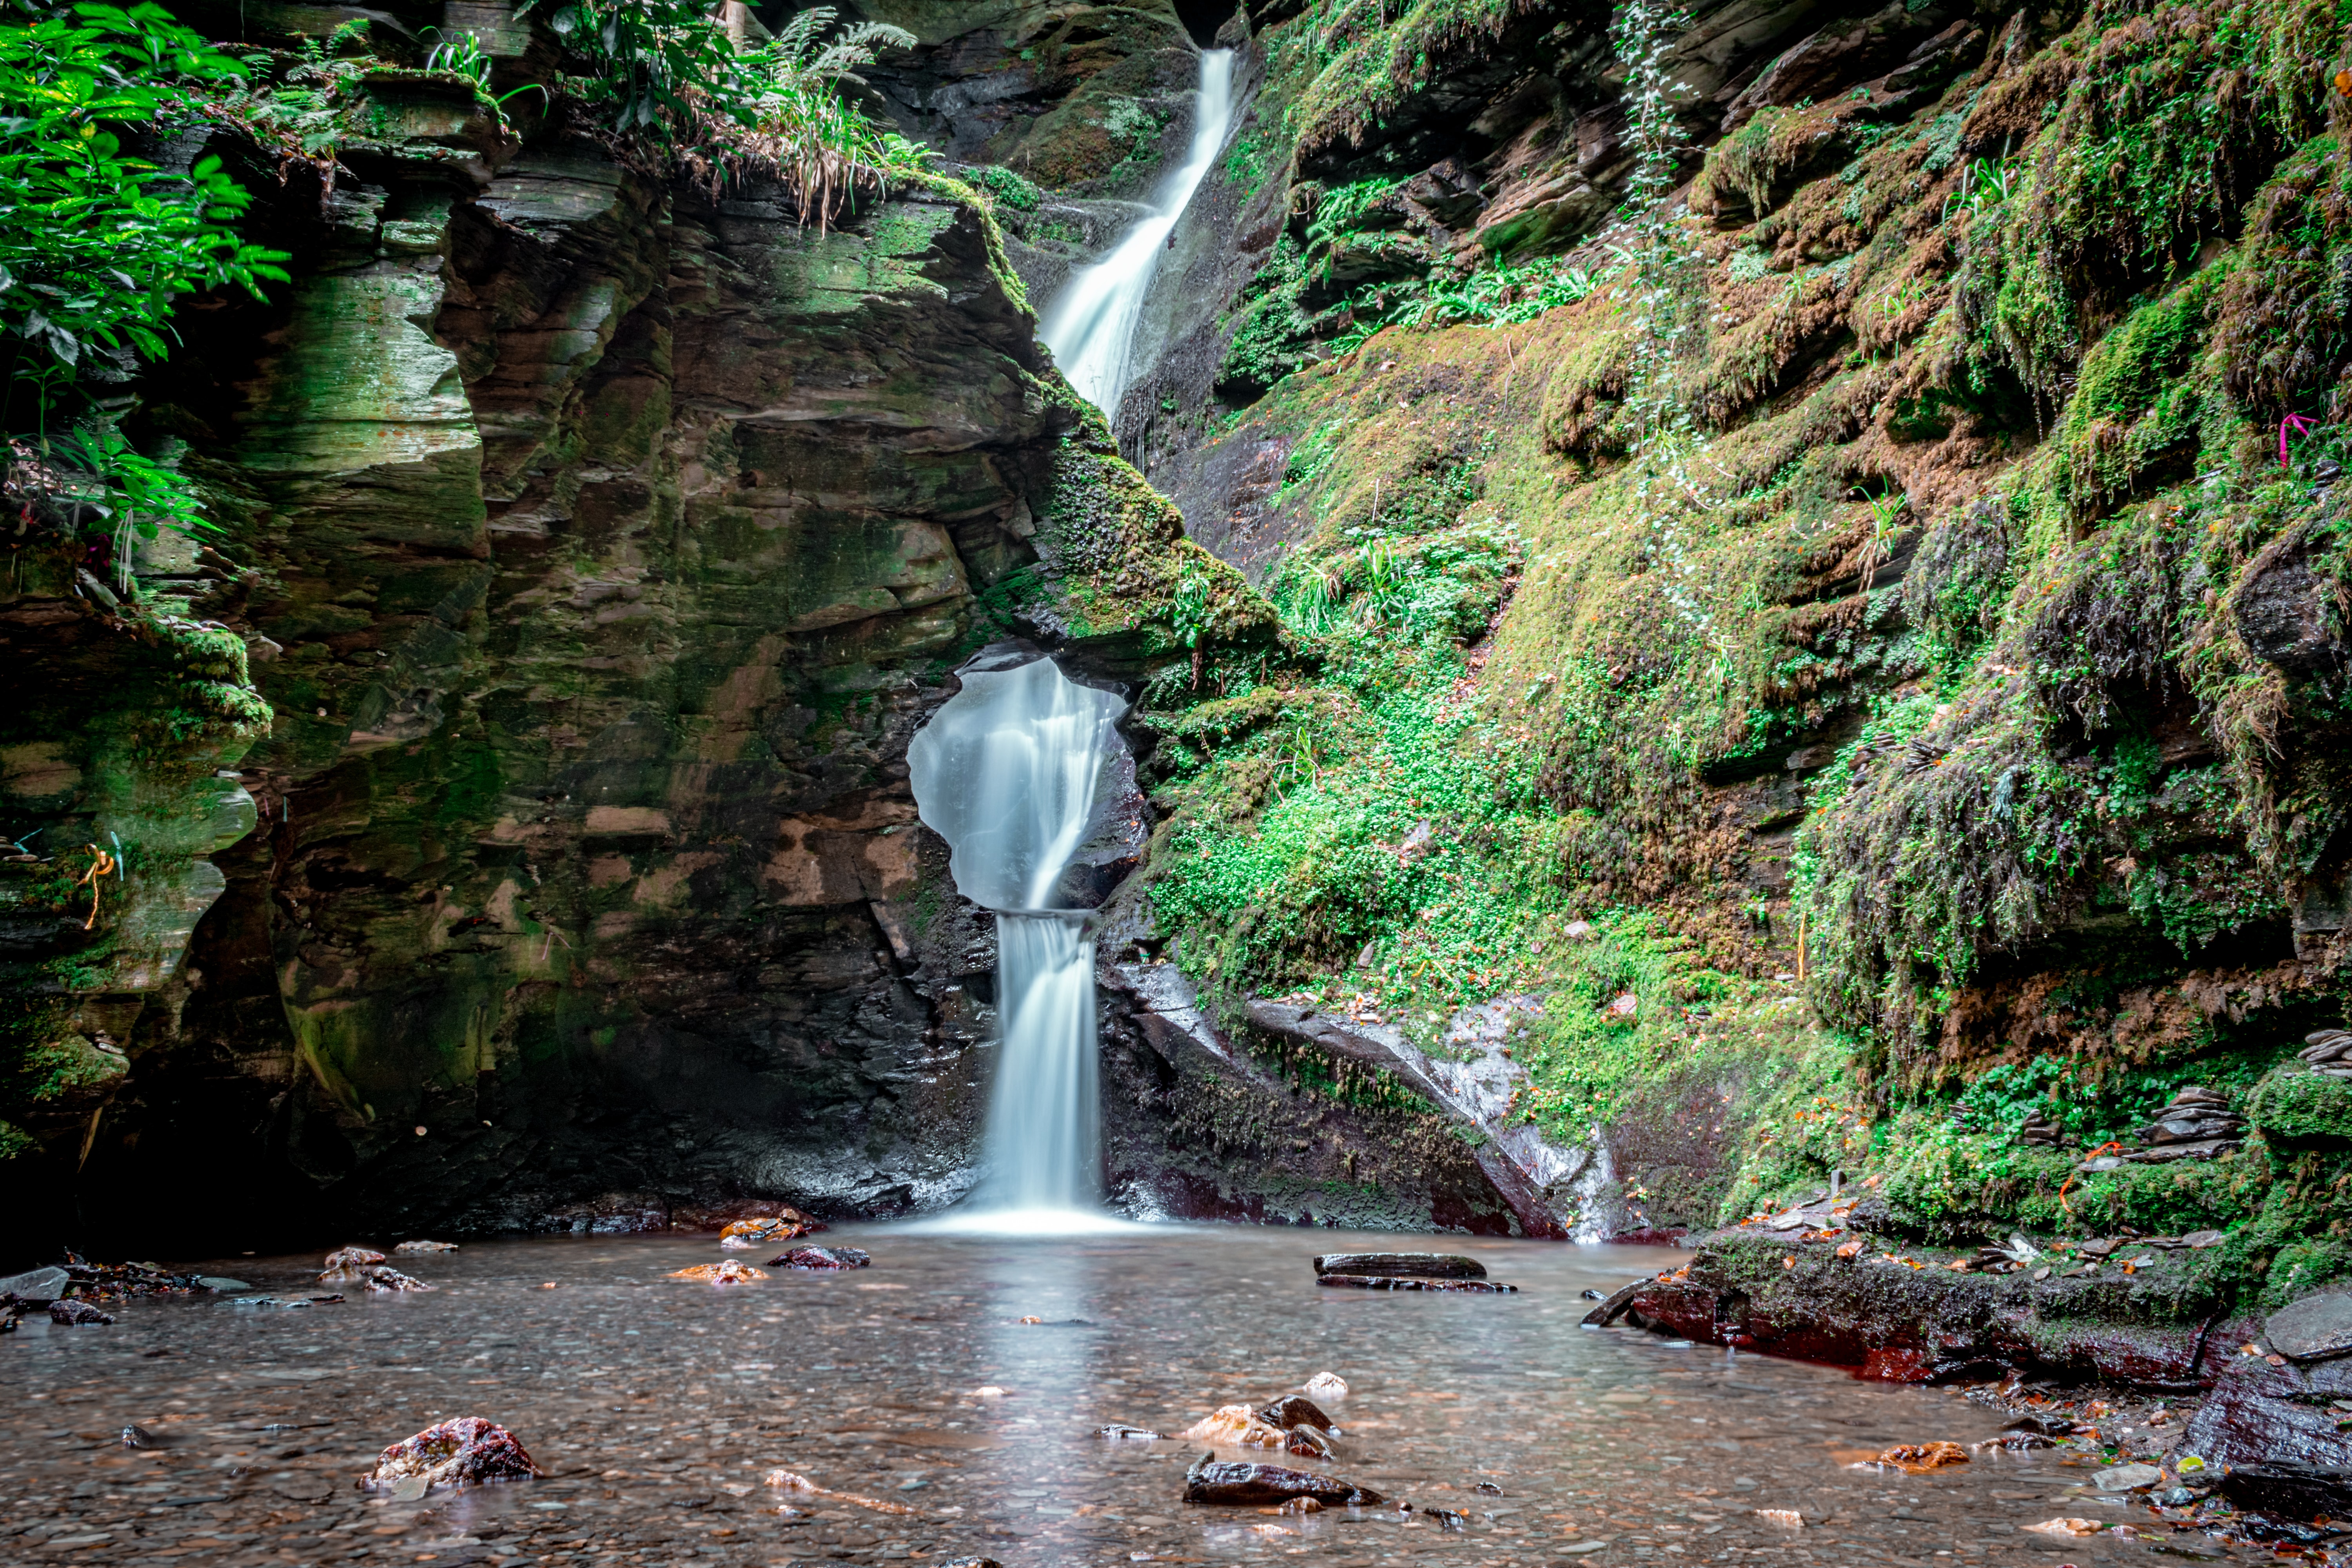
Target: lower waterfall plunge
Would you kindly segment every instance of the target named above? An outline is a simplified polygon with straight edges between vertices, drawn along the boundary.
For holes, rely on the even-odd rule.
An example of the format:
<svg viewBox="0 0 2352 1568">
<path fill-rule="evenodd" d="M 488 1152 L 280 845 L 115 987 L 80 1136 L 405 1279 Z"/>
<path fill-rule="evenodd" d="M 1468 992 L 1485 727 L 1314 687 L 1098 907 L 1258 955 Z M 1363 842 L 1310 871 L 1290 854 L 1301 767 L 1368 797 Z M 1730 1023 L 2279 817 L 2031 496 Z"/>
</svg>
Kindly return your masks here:
<svg viewBox="0 0 2352 1568">
<path fill-rule="evenodd" d="M 999 1053 L 983 1145 L 984 1175 L 956 1219 L 989 1230 L 1061 1233 L 1117 1224 L 1099 1210 L 1099 1114 L 1093 939 L 1082 911 L 1056 909 L 1058 884 L 1087 836 L 1103 773 L 1116 748 L 1114 723 L 1127 706 L 1118 697 L 1069 681 L 1049 658 L 1010 668 L 965 672 L 961 689 L 915 737 L 908 749 L 910 781 L 922 820 L 950 844 L 950 869 L 959 892 L 997 913 Z"/>
<path fill-rule="evenodd" d="M 1143 303 L 1160 265 L 1164 245 L 1223 144 L 1232 119 L 1234 51 L 1216 48 L 1202 53 L 1199 100 L 1186 162 L 1163 183 L 1152 210 L 1106 258 L 1073 276 L 1049 308 L 1040 333 L 1074 389 L 1112 418 L 1128 379 L 1129 360 Z"/>
</svg>

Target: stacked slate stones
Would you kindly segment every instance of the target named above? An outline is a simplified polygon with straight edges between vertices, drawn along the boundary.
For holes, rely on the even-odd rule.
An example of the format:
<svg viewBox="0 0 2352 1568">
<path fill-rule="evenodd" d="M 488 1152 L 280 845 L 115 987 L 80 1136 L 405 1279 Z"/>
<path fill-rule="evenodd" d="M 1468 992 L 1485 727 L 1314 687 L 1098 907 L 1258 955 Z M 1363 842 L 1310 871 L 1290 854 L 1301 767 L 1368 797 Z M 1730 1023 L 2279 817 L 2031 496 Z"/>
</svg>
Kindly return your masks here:
<svg viewBox="0 0 2352 1568">
<path fill-rule="evenodd" d="M 2020 1129 L 2020 1141 L 2029 1146 L 2054 1148 L 2061 1146 L 2063 1134 L 2061 1129 L 2039 1110 L 2029 1111 Z"/>
<path fill-rule="evenodd" d="M 1467 1256 L 1424 1253 L 1324 1254 L 1314 1258 L 1318 1286 L 1387 1290 L 1441 1291 L 1473 1293 L 1516 1293 L 1517 1287 L 1488 1280 L 1482 1262 Z"/>
<path fill-rule="evenodd" d="M 2129 1152 L 2121 1157 L 2132 1163 L 2166 1163 L 2185 1159 L 2211 1158 L 2235 1151 L 2243 1140 L 2246 1125 L 2244 1118 L 2230 1109 L 2228 1100 L 2212 1090 L 2194 1086 L 2182 1089 L 2151 1123 L 2138 1130 L 2137 1136 L 2147 1147 Z"/>
<path fill-rule="evenodd" d="M 2306 1037 L 2305 1046 L 2298 1055 L 2318 1073 L 2340 1079 L 2352 1079 L 2352 1031 L 2333 1028 L 2317 1031 Z"/>
</svg>

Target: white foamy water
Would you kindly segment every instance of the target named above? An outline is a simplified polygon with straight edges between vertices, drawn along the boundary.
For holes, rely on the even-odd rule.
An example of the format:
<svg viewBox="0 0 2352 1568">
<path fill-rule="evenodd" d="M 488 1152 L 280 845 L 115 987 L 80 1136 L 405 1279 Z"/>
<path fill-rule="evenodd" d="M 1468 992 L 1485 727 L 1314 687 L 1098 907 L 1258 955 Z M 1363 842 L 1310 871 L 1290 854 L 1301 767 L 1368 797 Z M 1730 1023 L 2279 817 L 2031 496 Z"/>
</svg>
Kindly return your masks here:
<svg viewBox="0 0 2352 1568">
<path fill-rule="evenodd" d="M 911 781 L 920 816 L 951 845 L 951 873 L 963 896 L 997 911 L 1000 1045 L 983 1148 L 985 1173 L 977 1192 L 941 1226 L 1015 1234 L 1062 1235 L 1123 1225 L 1100 1210 L 1100 1125 L 1093 941 L 1082 920 L 1054 913 L 1058 882 L 1085 837 L 1124 700 L 1066 679 L 1052 660 L 1041 658 L 1010 670 L 965 673 L 961 692 L 937 713 L 908 746 Z"/>
<path fill-rule="evenodd" d="M 1202 54 L 1200 95 L 1187 160 L 1163 184 L 1151 212 L 1106 258 L 1071 277 L 1048 310 L 1040 334 L 1075 390 L 1111 415 L 1128 381 L 1129 356 L 1141 309 L 1160 261 L 1166 241 L 1224 142 L 1233 110 L 1233 50 L 1217 49 Z"/>
</svg>

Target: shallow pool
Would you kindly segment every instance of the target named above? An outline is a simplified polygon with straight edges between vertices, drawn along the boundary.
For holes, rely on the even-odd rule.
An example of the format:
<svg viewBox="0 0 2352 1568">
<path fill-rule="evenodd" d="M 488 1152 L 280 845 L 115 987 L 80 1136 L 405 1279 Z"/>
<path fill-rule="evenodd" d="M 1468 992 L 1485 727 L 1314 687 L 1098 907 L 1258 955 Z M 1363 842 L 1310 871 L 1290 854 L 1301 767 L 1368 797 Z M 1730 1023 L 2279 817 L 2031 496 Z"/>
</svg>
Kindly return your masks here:
<svg viewBox="0 0 2352 1568">
<path fill-rule="evenodd" d="M 1841 1371 L 1580 1327 L 1580 1293 L 1681 1261 L 1664 1250 L 1272 1228 L 1162 1226 L 1066 1241 L 919 1235 L 873 1225 L 814 1238 L 870 1250 L 871 1268 L 727 1288 L 665 1279 L 669 1269 L 725 1258 L 710 1237 L 511 1239 L 396 1262 L 440 1289 L 285 1311 L 198 1300 L 121 1304 L 113 1328 L 55 1329 L 37 1318 L 0 1343 L 10 1417 L 0 1437 L 11 1560 L 255 1563 L 794 1563 L 993 1558 L 1006 1564 L 1217 1562 L 1303 1556 L 1326 1563 L 2159 1563 L 2147 1542 L 2051 1539 L 2023 1528 L 2059 1516 L 2146 1520 L 2143 1508 L 2089 1491 L 2091 1468 L 2046 1454 L 1990 1455 L 1916 1478 L 1847 1467 L 1892 1443 L 1986 1438 L 2002 1419 L 1952 1392 L 1858 1383 Z M 1332 1468 L 1394 1500 L 1463 1515 L 1462 1528 L 1387 1506 L 1292 1517 L 1181 1503 L 1195 1444 L 1106 1444 L 1091 1433 L 1109 1421 L 1174 1432 L 1224 1403 L 1264 1401 L 1328 1370 L 1351 1387 L 1326 1406 L 1346 1432 Z M 355 1489 L 379 1448 L 438 1419 L 469 1413 L 509 1425 L 549 1473 L 548 1479 L 402 1502 Z M 1470 1251 L 1518 1295 L 1381 1294 L 1317 1288 L 1311 1256 L 1351 1247 Z M 280 1294 L 318 1289 L 311 1258 L 205 1262 Z M 782 1494 L 761 1483 L 774 1467 L 912 1513 Z M 2170 1544 L 2181 1554 L 2253 1561 L 2194 1534 Z M 126 1451 L 117 1435 L 136 1422 L 161 1446 Z"/>
</svg>

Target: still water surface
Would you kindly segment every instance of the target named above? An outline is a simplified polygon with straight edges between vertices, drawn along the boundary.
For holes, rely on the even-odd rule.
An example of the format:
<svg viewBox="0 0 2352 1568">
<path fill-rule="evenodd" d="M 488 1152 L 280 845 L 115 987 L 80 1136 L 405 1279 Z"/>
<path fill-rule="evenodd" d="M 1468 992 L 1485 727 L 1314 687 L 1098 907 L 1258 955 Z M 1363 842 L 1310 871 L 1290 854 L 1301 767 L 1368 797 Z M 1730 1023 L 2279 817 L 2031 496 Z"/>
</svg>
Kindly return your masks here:
<svg viewBox="0 0 2352 1568">
<path fill-rule="evenodd" d="M 1837 1370 L 1669 1343 L 1633 1331 L 1581 1331 L 1580 1292 L 1681 1261 L 1664 1250 L 1240 1227 L 1160 1227 L 1068 1240 L 1002 1239 L 850 1226 L 816 1239 L 870 1249 L 872 1268 L 728 1288 L 664 1279 L 668 1270 L 724 1257 L 709 1237 L 593 1237 L 499 1241 L 397 1262 L 441 1289 L 286 1312 L 197 1300 L 125 1303 L 113 1328 L 55 1329 L 37 1319 L 0 1344 L 2 1561 L 201 1563 L 762 1563 L 949 1560 L 971 1553 L 1017 1565 L 1307 1560 L 1325 1564 L 1927 1563 L 2163 1563 L 2145 1542 L 2049 1540 L 2021 1528 L 2061 1514 L 2123 1521 L 2146 1510 L 2085 1494 L 2090 1471 L 2048 1454 L 1984 1455 L 1957 1469 L 1913 1478 L 1844 1468 L 1891 1443 L 1989 1437 L 2002 1418 L 1950 1392 L 1859 1384 Z M 1465 1516 L 1461 1531 L 1388 1508 L 1285 1517 L 1181 1502 L 1194 1445 L 1101 1443 L 1091 1431 L 1113 1420 L 1173 1432 L 1223 1403 L 1265 1401 L 1326 1370 L 1352 1386 L 1328 1408 L 1346 1432 L 1335 1470 L 1394 1498 Z M 438 1419 L 468 1413 L 512 1426 L 550 1479 L 399 1502 L 354 1489 L 380 1447 Z M 1518 1296 L 1387 1295 L 1317 1288 L 1309 1258 L 1350 1247 L 1475 1251 Z M 807 1519 L 783 1520 L 762 1474 L 781 1465 L 827 1487 L 912 1507 L 909 1516 L 795 1497 Z M 234 1259 L 206 1265 L 282 1293 L 314 1289 L 315 1259 Z M 2226 1562 L 2255 1559 L 2189 1535 L 2180 1548 Z M 126 1452 L 116 1434 L 137 1422 L 163 1446 Z M 1801 1527 L 1768 1523 L 1757 1510 L 1796 1510 Z"/>
</svg>

